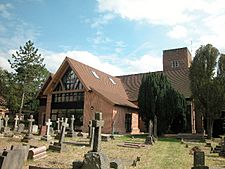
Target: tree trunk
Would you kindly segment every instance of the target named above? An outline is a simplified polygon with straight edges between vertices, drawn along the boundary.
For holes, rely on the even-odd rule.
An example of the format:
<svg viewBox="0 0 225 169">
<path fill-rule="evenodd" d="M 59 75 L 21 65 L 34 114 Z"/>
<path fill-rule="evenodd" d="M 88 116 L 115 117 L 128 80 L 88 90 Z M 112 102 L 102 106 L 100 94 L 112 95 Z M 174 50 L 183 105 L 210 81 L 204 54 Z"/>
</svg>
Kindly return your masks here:
<svg viewBox="0 0 225 169">
<path fill-rule="evenodd" d="M 157 135 L 157 116 L 155 114 L 154 119 L 154 137 L 157 138 L 158 138 Z"/>
<path fill-rule="evenodd" d="M 25 93 L 23 91 L 22 96 L 21 103 L 19 111 L 19 123 L 20 121 L 22 112 L 24 101 Z"/>
<path fill-rule="evenodd" d="M 207 118 L 207 129 L 208 139 L 212 139 L 213 127 L 213 120 L 209 118 Z"/>
</svg>

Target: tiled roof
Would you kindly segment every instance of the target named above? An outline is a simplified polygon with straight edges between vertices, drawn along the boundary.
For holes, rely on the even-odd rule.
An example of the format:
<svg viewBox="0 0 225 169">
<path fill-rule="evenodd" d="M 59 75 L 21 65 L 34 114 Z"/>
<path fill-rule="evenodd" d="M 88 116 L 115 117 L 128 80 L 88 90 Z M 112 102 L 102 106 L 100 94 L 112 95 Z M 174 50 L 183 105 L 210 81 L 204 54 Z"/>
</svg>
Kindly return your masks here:
<svg viewBox="0 0 225 169">
<path fill-rule="evenodd" d="M 170 71 L 166 71 L 152 72 L 155 73 L 162 73 L 167 76 L 168 79 L 171 83 L 172 87 L 180 93 L 184 95 L 186 98 L 190 98 L 191 96 L 190 86 L 189 73 L 189 69 L 183 69 L 179 70 Z M 148 73 L 142 73 L 138 74 L 134 74 L 130 75 L 118 76 L 118 78 L 120 78 L 124 86 L 126 92 L 130 101 L 137 101 L 138 99 L 139 88 L 141 84 L 143 76 L 147 74 Z"/>
<path fill-rule="evenodd" d="M 126 93 L 123 87 L 123 85 L 120 79 L 105 73 L 94 68 L 86 65 L 77 61 L 67 57 L 68 61 L 71 66 L 71 67 L 80 78 L 80 79 L 89 91 L 90 90 L 96 92 L 104 97 L 109 101 L 116 105 L 126 106 L 128 107 L 137 108 L 137 106 L 132 103 L 128 101 L 128 98 Z"/>
<path fill-rule="evenodd" d="M 56 84 L 56 83 L 60 76 L 59 74 L 63 72 L 63 70 L 67 68 L 68 64 L 78 77 L 86 90 L 95 92 L 96 94 L 100 95 L 108 101 L 112 103 L 112 104 L 129 107 L 134 108 L 138 108 L 136 105 L 128 101 L 128 97 L 125 91 L 122 83 L 120 79 L 113 76 L 109 75 L 94 68 L 77 61 L 70 58 L 66 57 L 62 64 L 58 70 L 55 74 L 53 78 L 44 91 L 43 94 L 47 94 L 49 89 Z"/>
</svg>

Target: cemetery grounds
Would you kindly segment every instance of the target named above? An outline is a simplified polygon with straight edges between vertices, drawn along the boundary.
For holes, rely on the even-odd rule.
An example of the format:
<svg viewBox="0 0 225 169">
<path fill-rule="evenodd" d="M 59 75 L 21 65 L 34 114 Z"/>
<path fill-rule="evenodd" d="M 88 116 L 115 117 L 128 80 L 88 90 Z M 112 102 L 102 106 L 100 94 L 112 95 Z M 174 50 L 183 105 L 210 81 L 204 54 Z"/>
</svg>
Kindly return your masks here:
<svg viewBox="0 0 225 169">
<path fill-rule="evenodd" d="M 205 147 L 205 143 L 195 142 L 186 142 L 182 144 L 180 141 L 174 138 L 161 138 L 153 145 L 147 145 L 141 148 L 136 148 L 120 147 L 116 145 L 121 144 L 126 141 L 137 142 L 142 142 L 144 143 L 146 135 L 136 135 L 134 136 L 118 136 L 115 140 L 111 140 L 107 142 L 102 142 L 102 152 L 107 155 L 111 159 L 120 158 L 125 162 L 129 163 L 137 158 L 137 156 L 141 158 L 140 162 L 138 162 L 136 167 L 126 166 L 129 169 L 190 169 L 193 165 L 193 157 L 191 149 L 195 146 L 197 146 L 205 152 L 206 165 L 210 167 L 214 167 L 225 168 L 225 158 L 219 157 L 217 153 L 210 154 L 210 147 Z M 72 168 L 72 162 L 76 160 L 83 160 L 84 154 L 90 150 L 90 147 L 82 145 L 78 146 L 73 144 L 74 142 L 79 143 L 84 143 L 88 144 L 89 140 L 81 137 L 71 138 L 66 137 L 65 139 L 67 150 L 66 152 L 60 153 L 49 151 L 47 151 L 47 157 L 44 158 L 37 161 L 30 160 L 26 162 L 23 169 L 28 169 L 30 165 L 42 167 L 63 168 L 64 169 Z M 11 145 L 17 145 L 21 144 L 21 138 L 0 138 L 0 147 L 1 149 L 5 148 L 9 149 Z M 35 136 L 36 139 L 30 141 L 30 145 L 39 147 L 44 145 L 48 147 L 49 143 L 45 141 L 38 140 L 39 136 Z M 212 146 L 218 144 L 218 140 L 216 139 L 212 142 L 211 140 Z M 185 147 L 187 143 L 188 147 Z"/>
</svg>

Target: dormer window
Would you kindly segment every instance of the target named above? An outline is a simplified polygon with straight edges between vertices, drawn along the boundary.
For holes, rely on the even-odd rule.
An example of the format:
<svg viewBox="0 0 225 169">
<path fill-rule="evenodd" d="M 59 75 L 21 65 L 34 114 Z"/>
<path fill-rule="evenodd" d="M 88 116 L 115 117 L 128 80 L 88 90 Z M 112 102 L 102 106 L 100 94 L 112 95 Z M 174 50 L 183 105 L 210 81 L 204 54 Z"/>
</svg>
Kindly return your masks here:
<svg viewBox="0 0 225 169">
<path fill-rule="evenodd" d="M 179 67 L 179 61 L 175 60 L 173 61 L 171 61 L 171 66 L 172 68 L 176 68 Z"/>
<path fill-rule="evenodd" d="M 96 73 L 95 71 L 91 71 L 95 78 L 100 79 L 100 78 Z"/>
<path fill-rule="evenodd" d="M 110 76 L 109 79 L 111 82 L 111 83 L 115 85 L 116 83 Z"/>
</svg>

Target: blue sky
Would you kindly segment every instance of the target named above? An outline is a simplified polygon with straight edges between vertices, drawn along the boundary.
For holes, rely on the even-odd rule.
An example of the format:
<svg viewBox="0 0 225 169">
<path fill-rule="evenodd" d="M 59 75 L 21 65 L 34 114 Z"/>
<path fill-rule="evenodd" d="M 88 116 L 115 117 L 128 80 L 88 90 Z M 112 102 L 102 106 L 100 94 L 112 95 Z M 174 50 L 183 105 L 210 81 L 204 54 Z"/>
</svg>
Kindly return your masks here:
<svg viewBox="0 0 225 169">
<path fill-rule="evenodd" d="M 172 0 L 168 1 L 158 0 L 65 0 L 0 0 L 0 66 L 10 71 L 10 67 L 7 61 L 15 51 L 19 49 L 19 46 L 23 46 L 27 40 L 32 40 L 42 55 L 45 59 L 46 67 L 54 73 L 66 56 L 70 57 L 113 75 L 118 75 L 162 70 L 162 51 L 166 49 L 183 47 L 187 46 L 193 55 L 198 47 L 203 44 L 211 43 L 222 52 L 225 53 L 225 0 Z"/>
</svg>

